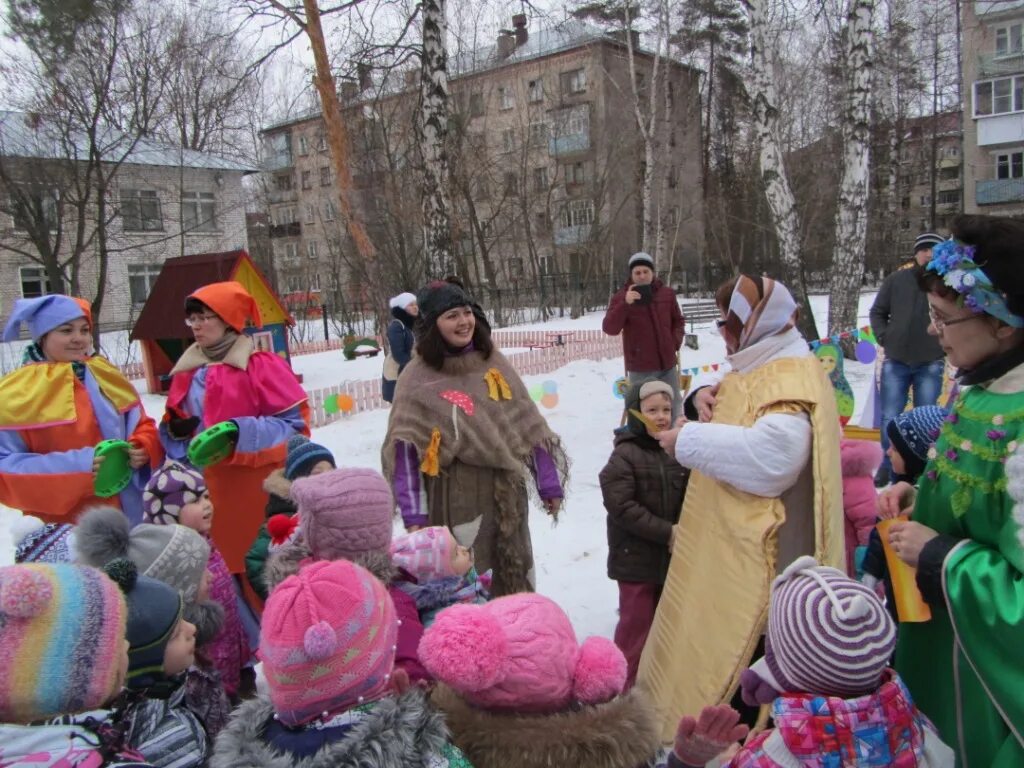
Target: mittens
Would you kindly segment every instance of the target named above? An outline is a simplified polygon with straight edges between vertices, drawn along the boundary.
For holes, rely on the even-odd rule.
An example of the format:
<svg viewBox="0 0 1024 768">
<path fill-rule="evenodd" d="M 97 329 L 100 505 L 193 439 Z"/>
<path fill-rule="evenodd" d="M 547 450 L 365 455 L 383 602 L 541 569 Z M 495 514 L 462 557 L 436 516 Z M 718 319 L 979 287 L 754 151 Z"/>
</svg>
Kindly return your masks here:
<svg viewBox="0 0 1024 768">
<path fill-rule="evenodd" d="M 731 744 L 744 738 L 750 730 L 748 726 L 739 724 L 740 715 L 736 710 L 727 705 L 705 707 L 701 712 L 698 719 L 691 716 L 685 716 L 680 721 L 674 742 L 674 754 L 684 765 L 700 767 L 727 749 Z"/>
<path fill-rule="evenodd" d="M 189 417 L 179 417 L 175 416 L 168 419 L 167 424 L 168 431 L 172 437 L 181 440 L 192 436 L 200 422 L 200 418 L 195 416 Z"/>
</svg>

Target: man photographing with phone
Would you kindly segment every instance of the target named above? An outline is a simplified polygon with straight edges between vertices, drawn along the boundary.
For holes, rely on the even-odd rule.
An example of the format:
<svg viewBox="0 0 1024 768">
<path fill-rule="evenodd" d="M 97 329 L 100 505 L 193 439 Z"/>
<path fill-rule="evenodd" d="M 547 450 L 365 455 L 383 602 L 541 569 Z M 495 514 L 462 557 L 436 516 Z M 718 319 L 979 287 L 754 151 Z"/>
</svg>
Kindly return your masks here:
<svg viewBox="0 0 1024 768">
<path fill-rule="evenodd" d="M 684 319 L 673 291 L 656 277 L 654 260 L 648 253 L 638 252 L 631 256 L 628 262 L 629 277 L 623 287 L 612 296 L 602 326 L 604 332 L 609 335 L 622 335 L 627 377 L 631 384 L 660 379 L 673 389 L 673 422 L 681 411 L 681 398 L 679 389 L 678 352 L 684 337 Z"/>
</svg>

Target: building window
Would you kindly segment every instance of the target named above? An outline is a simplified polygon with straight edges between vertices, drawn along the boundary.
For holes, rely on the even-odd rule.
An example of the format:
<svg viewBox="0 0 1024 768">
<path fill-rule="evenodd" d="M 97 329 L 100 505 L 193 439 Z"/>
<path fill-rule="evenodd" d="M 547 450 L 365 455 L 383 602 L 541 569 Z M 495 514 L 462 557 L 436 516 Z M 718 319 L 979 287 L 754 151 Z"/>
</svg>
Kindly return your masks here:
<svg viewBox="0 0 1024 768">
<path fill-rule="evenodd" d="M 38 217 L 42 216 L 51 231 L 56 229 L 58 218 L 57 193 L 55 189 L 36 193 L 22 192 L 17 194 L 12 193 L 10 197 L 10 208 L 14 229 L 24 231 L 35 228 L 40 222 Z"/>
<path fill-rule="evenodd" d="M 506 172 L 504 175 L 504 194 L 507 196 L 515 196 L 517 192 L 518 181 L 517 176 L 514 172 Z"/>
<path fill-rule="evenodd" d="M 549 138 L 549 127 L 547 122 L 535 122 L 529 124 L 529 138 L 531 146 L 543 147 L 547 145 Z"/>
<path fill-rule="evenodd" d="M 528 81 L 528 101 L 531 103 L 538 103 L 543 101 L 543 80 L 538 78 L 538 79 Z"/>
<path fill-rule="evenodd" d="M 320 178 L 320 186 L 329 186 L 331 183 L 331 170 L 329 166 L 323 166 L 319 168 Z"/>
<path fill-rule="evenodd" d="M 582 93 L 586 91 L 587 82 L 586 77 L 586 72 L 583 68 L 560 74 L 561 93 L 566 94 L 571 94 Z"/>
<path fill-rule="evenodd" d="M 311 171 L 306 170 L 301 172 L 301 186 L 303 190 L 308 190 L 312 188 L 311 175 Z"/>
<path fill-rule="evenodd" d="M 160 201 L 155 190 L 122 189 L 120 195 L 122 224 L 124 231 L 162 231 L 164 227 L 161 212 Z"/>
<path fill-rule="evenodd" d="M 507 128 L 502 130 L 502 143 L 503 151 L 507 153 L 514 151 L 515 147 L 515 132 L 514 128 Z"/>
<path fill-rule="evenodd" d="M 589 135 L 589 112 L 588 105 L 581 105 L 560 110 L 556 113 L 556 136 Z"/>
<path fill-rule="evenodd" d="M 307 244 L 307 255 L 310 260 L 314 260 L 318 259 L 318 243 L 315 241 L 308 241 Z"/>
<path fill-rule="evenodd" d="M 315 214 L 315 207 L 311 204 L 305 204 L 305 220 L 307 224 L 314 224 L 316 219 Z"/>
<path fill-rule="evenodd" d="M 469 111 L 470 117 L 481 117 L 484 113 L 484 103 L 483 94 L 479 93 L 470 94 L 469 103 Z"/>
<path fill-rule="evenodd" d="M 924 207 L 925 206 L 929 206 L 931 203 L 931 195 L 920 195 L 920 206 Z"/>
<path fill-rule="evenodd" d="M 974 83 L 974 117 L 1009 113 L 1024 110 L 1024 75 Z"/>
<path fill-rule="evenodd" d="M 337 211 L 334 201 L 326 201 L 324 205 L 324 217 L 325 221 L 334 221 L 336 217 Z"/>
<path fill-rule="evenodd" d="M 1024 178 L 1024 150 L 1005 153 L 1000 153 L 995 155 L 996 163 L 996 179 L 1013 179 Z"/>
<path fill-rule="evenodd" d="M 591 225 L 594 221 L 594 205 L 592 200 L 571 200 L 561 209 L 560 216 L 560 226 L 564 228 Z"/>
<path fill-rule="evenodd" d="M 317 138 L 317 147 L 318 151 L 322 152 L 327 150 L 326 136 L 323 132 L 319 132 Z"/>
<path fill-rule="evenodd" d="M 548 169 L 545 167 L 538 167 L 533 169 L 533 187 L 535 192 L 542 193 L 546 192 L 548 188 Z"/>
<path fill-rule="evenodd" d="M 939 169 L 939 179 L 945 181 L 955 180 L 959 178 L 960 172 L 960 167 L 949 167 Z"/>
<path fill-rule="evenodd" d="M 310 291 L 321 291 L 320 276 L 318 272 L 314 272 L 311 276 L 310 283 Z"/>
<path fill-rule="evenodd" d="M 275 176 L 275 186 L 278 191 L 290 191 L 293 186 L 293 179 L 291 174 L 280 174 Z"/>
<path fill-rule="evenodd" d="M 945 158 L 958 158 L 960 153 L 958 146 L 953 145 L 940 148 L 940 157 Z"/>
<path fill-rule="evenodd" d="M 309 154 L 308 138 L 305 136 L 299 136 L 299 154 L 304 156 Z"/>
<path fill-rule="evenodd" d="M 281 226 L 292 223 L 297 221 L 294 206 L 289 205 L 284 207 L 279 208 L 276 212 L 276 224 Z"/>
<path fill-rule="evenodd" d="M 145 303 L 161 270 L 161 264 L 142 264 L 140 265 L 128 265 L 127 269 L 128 277 L 130 298 L 133 305 L 138 306 Z"/>
<path fill-rule="evenodd" d="M 506 262 L 507 266 L 507 271 L 509 278 L 514 279 L 522 277 L 524 273 L 523 264 L 523 260 L 520 258 L 511 258 Z"/>
<path fill-rule="evenodd" d="M 215 194 L 211 192 L 182 192 L 182 214 L 184 229 L 188 231 L 215 231 L 217 227 Z"/>
<path fill-rule="evenodd" d="M 482 176 L 476 179 L 474 199 L 479 200 L 490 200 L 490 190 L 488 180 L 487 178 Z"/>
<path fill-rule="evenodd" d="M 542 275 L 550 274 L 551 270 L 551 265 L 550 260 L 548 256 L 539 256 L 539 268 Z"/>
<path fill-rule="evenodd" d="M 51 293 L 50 285 L 44 268 L 35 266 L 27 266 L 19 268 L 19 274 L 21 286 L 21 293 L 24 298 L 35 298 Z"/>
<path fill-rule="evenodd" d="M 995 30 L 996 48 L 996 57 L 1017 55 L 1022 52 L 1022 26 L 1019 22 L 1004 27 L 1000 27 Z"/>
<path fill-rule="evenodd" d="M 537 212 L 535 215 L 535 228 L 538 233 L 548 233 L 550 230 L 550 221 L 546 212 Z"/>
<path fill-rule="evenodd" d="M 580 185 L 586 183 L 586 170 L 584 161 L 566 164 L 564 168 L 565 182 L 566 186 Z"/>
<path fill-rule="evenodd" d="M 498 89 L 499 101 L 501 110 L 511 110 L 514 106 L 514 95 L 512 89 L 508 87 L 501 87 Z"/>
<path fill-rule="evenodd" d="M 294 242 L 289 242 L 284 245 L 284 255 L 286 260 L 295 261 L 298 257 L 298 245 Z"/>
<path fill-rule="evenodd" d="M 960 189 L 954 190 L 942 190 L 937 193 L 937 203 L 940 205 L 959 205 L 960 201 Z"/>
</svg>

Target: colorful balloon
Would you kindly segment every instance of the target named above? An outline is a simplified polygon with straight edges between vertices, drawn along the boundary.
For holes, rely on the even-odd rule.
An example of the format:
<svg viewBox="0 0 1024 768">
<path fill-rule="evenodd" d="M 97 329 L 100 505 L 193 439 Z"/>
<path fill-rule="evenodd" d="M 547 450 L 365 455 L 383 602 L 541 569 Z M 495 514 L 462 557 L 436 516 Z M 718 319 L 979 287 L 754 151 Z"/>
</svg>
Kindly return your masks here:
<svg viewBox="0 0 1024 768">
<path fill-rule="evenodd" d="M 875 361 L 877 357 L 877 350 L 875 345 L 866 340 L 862 340 L 855 346 L 855 356 L 860 363 L 869 364 Z"/>
<path fill-rule="evenodd" d="M 555 408 L 558 404 L 559 400 L 559 396 L 556 394 L 546 394 L 541 398 L 540 402 L 543 406 L 550 409 Z"/>
<path fill-rule="evenodd" d="M 340 394 L 336 396 L 338 408 L 344 413 L 349 413 L 354 409 L 355 403 L 353 398 L 347 394 Z"/>
<path fill-rule="evenodd" d="M 529 394 L 531 398 L 534 402 L 539 402 L 544 395 L 543 385 L 538 384 L 529 388 Z"/>
<path fill-rule="evenodd" d="M 551 380 L 547 380 L 542 383 L 542 387 L 544 394 L 552 395 L 557 394 L 557 382 Z"/>
<path fill-rule="evenodd" d="M 332 395 L 327 396 L 324 400 L 324 409 L 326 413 L 332 415 L 338 413 L 339 411 L 338 395 Z"/>
</svg>

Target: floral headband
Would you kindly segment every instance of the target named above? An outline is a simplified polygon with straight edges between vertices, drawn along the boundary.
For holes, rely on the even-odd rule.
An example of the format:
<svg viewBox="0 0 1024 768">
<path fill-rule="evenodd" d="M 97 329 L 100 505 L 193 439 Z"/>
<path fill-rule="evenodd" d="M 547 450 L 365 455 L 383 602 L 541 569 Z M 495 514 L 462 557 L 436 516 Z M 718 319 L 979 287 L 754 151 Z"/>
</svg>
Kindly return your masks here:
<svg viewBox="0 0 1024 768">
<path fill-rule="evenodd" d="M 1024 328 L 1024 318 L 1014 314 L 1008 309 L 1004 293 L 997 290 L 990 279 L 974 259 L 976 248 L 972 245 L 966 245 L 953 239 L 949 239 L 934 247 L 932 258 L 926 269 L 934 272 L 941 276 L 945 285 L 954 290 L 961 296 L 960 303 L 977 314 L 986 313 L 1015 328 Z"/>
</svg>

